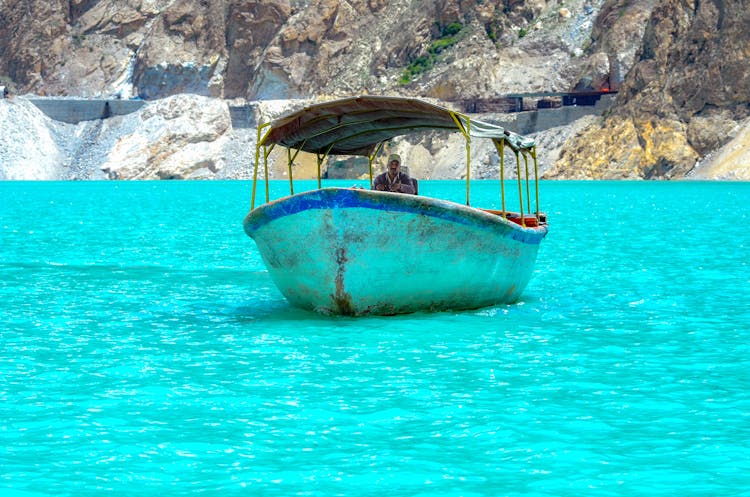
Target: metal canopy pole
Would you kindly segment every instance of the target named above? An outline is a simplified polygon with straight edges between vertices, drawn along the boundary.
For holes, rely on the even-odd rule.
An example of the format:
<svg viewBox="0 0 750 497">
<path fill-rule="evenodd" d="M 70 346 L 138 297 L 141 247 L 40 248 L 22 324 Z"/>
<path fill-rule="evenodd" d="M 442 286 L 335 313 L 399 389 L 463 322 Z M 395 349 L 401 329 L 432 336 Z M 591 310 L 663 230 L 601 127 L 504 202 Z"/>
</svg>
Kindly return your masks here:
<svg viewBox="0 0 750 497">
<path fill-rule="evenodd" d="M 260 150 L 261 145 L 270 132 L 270 130 L 261 138 L 261 133 L 264 128 L 269 127 L 271 122 L 260 125 L 257 130 L 257 136 L 255 158 L 255 162 L 253 176 L 253 182 L 251 200 L 251 209 L 254 209 L 255 203 L 258 170 L 259 166 Z M 266 174 L 266 183 L 268 179 Z"/>
<path fill-rule="evenodd" d="M 296 158 L 299 152 L 299 149 L 297 149 L 293 156 L 292 154 L 292 149 L 287 147 L 288 165 L 288 172 L 290 187 L 290 195 L 294 195 L 293 182 L 293 162 Z"/>
<path fill-rule="evenodd" d="M 522 152 L 524 159 L 525 164 L 526 184 L 526 190 L 527 208 L 527 212 L 531 213 L 530 200 L 530 189 L 529 178 L 528 157 L 526 151 Z"/>
<path fill-rule="evenodd" d="M 465 135 L 466 141 L 466 174 L 467 178 L 466 193 L 466 205 L 469 206 L 470 204 L 470 192 L 471 170 L 470 164 L 471 156 L 471 149 L 470 126 L 470 122 L 467 118 L 467 126 Z"/>
<path fill-rule="evenodd" d="M 317 183 L 318 189 L 321 189 L 321 165 L 327 156 L 326 155 L 322 155 L 319 153 L 316 154 L 317 160 Z"/>
<path fill-rule="evenodd" d="M 264 167 L 265 189 L 265 193 L 266 203 L 270 202 L 269 174 L 268 163 L 268 158 L 275 146 L 274 144 L 269 147 L 264 147 Z"/>
<path fill-rule="evenodd" d="M 369 173 L 370 189 L 374 188 L 373 187 L 373 163 L 375 158 L 378 154 L 382 148 L 383 142 L 379 142 L 373 152 L 373 153 L 368 156 L 369 166 Z"/>
<path fill-rule="evenodd" d="M 536 216 L 538 220 L 540 216 L 539 199 L 539 187 L 538 166 L 536 146 L 534 146 L 531 151 L 531 153 L 534 163 L 535 185 L 535 198 Z"/>
<path fill-rule="evenodd" d="M 514 149 L 516 159 L 517 171 L 518 192 L 519 196 L 520 212 L 521 225 L 525 228 L 525 221 L 523 207 L 522 179 L 521 177 L 520 164 L 519 151 Z"/>
<path fill-rule="evenodd" d="M 450 114 L 452 118 L 464 136 L 466 143 L 467 162 L 466 163 L 466 178 L 467 182 L 466 189 L 466 206 L 470 205 L 470 182 L 471 174 L 470 163 L 471 153 L 470 120 L 469 116 L 461 114 L 461 115 L 465 120 L 466 124 L 464 125 L 459 118 L 459 114 L 451 111 Z"/>
<path fill-rule="evenodd" d="M 299 153 L 304 147 L 307 140 L 303 140 L 302 144 L 298 147 L 292 156 L 291 148 L 287 148 L 288 164 L 288 172 L 290 184 L 290 195 L 294 195 L 293 182 L 293 171 L 292 169 L 293 163 Z"/>
<path fill-rule="evenodd" d="M 321 168 L 322 162 L 326 160 L 329 154 L 335 143 L 331 143 L 328 147 L 323 155 L 317 152 L 317 167 L 318 185 L 318 189 L 322 189 L 321 176 Z"/>
<path fill-rule="evenodd" d="M 260 151 L 258 146 L 256 146 L 255 161 L 253 176 L 252 184 L 251 203 L 251 209 L 254 209 L 257 183 L 257 178 L 258 172 Z"/>
<path fill-rule="evenodd" d="M 506 214 L 505 203 L 504 175 L 504 156 L 505 140 L 498 141 L 493 138 L 493 142 L 499 154 L 500 158 L 500 178 L 501 200 L 501 213 L 504 218 Z"/>
</svg>

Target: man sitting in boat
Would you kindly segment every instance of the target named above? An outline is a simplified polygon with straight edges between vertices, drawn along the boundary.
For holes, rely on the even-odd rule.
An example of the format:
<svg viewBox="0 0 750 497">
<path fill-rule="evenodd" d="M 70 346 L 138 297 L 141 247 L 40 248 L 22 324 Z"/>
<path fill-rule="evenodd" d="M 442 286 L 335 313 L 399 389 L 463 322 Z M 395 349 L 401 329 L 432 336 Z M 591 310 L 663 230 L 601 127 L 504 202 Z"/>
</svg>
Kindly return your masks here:
<svg viewBox="0 0 750 497">
<path fill-rule="evenodd" d="M 373 190 L 396 192 L 410 194 L 417 194 L 416 183 L 409 175 L 400 171 L 401 167 L 401 157 L 397 154 L 391 154 L 388 159 L 387 171 L 377 176 L 374 181 L 373 186 Z"/>
</svg>

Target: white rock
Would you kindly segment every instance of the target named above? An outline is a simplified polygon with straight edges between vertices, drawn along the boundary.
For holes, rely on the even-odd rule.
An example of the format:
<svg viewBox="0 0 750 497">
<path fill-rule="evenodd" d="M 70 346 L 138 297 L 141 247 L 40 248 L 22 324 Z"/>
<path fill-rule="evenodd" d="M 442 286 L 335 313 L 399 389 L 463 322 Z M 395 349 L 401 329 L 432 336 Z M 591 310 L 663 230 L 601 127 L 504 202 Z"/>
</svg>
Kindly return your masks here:
<svg viewBox="0 0 750 497">
<path fill-rule="evenodd" d="M 0 99 L 0 123 L 3 123 L 0 141 L 0 180 L 49 180 L 62 179 L 62 168 L 63 158 L 53 138 L 47 125 L 49 119 L 34 105 L 25 98 Z"/>
<path fill-rule="evenodd" d="M 113 179 L 209 178 L 224 167 L 223 149 L 228 139 L 227 132 L 232 128 L 228 108 L 224 101 L 193 95 L 178 95 L 147 104 L 139 113 L 143 124 L 133 132 L 119 139 L 101 168 Z"/>
</svg>

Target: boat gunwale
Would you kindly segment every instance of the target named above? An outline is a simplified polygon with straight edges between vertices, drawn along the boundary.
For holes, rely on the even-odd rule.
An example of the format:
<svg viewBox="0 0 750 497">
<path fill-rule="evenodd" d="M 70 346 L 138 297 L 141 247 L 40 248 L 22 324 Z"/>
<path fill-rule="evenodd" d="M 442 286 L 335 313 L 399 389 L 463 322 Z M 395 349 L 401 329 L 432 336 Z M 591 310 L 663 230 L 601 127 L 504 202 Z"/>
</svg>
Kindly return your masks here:
<svg viewBox="0 0 750 497">
<path fill-rule="evenodd" d="M 546 235 L 548 230 L 546 224 L 534 227 L 522 226 L 499 215 L 479 208 L 433 197 L 341 187 L 327 187 L 299 193 L 277 199 L 257 207 L 248 213 L 243 223 L 244 231 L 252 238 L 254 232 L 277 219 L 314 209 L 362 208 L 381 211 L 408 213 L 442 219 L 464 225 L 490 225 L 501 226 L 510 230 L 511 238 L 527 244 L 539 244 Z"/>
</svg>

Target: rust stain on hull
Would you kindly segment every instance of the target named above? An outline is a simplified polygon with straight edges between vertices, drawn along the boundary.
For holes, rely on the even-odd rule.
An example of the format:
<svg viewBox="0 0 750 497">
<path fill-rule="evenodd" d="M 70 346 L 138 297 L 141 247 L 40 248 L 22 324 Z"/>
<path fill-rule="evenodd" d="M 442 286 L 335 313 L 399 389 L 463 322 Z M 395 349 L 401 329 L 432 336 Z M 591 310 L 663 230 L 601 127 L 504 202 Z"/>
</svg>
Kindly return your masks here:
<svg viewBox="0 0 750 497">
<path fill-rule="evenodd" d="M 336 259 L 337 269 L 335 279 L 335 294 L 331 295 L 333 302 L 335 312 L 344 315 L 355 315 L 355 309 L 350 294 L 345 291 L 344 280 L 344 276 L 348 259 L 346 255 L 346 249 L 342 247 L 336 250 Z"/>
</svg>

